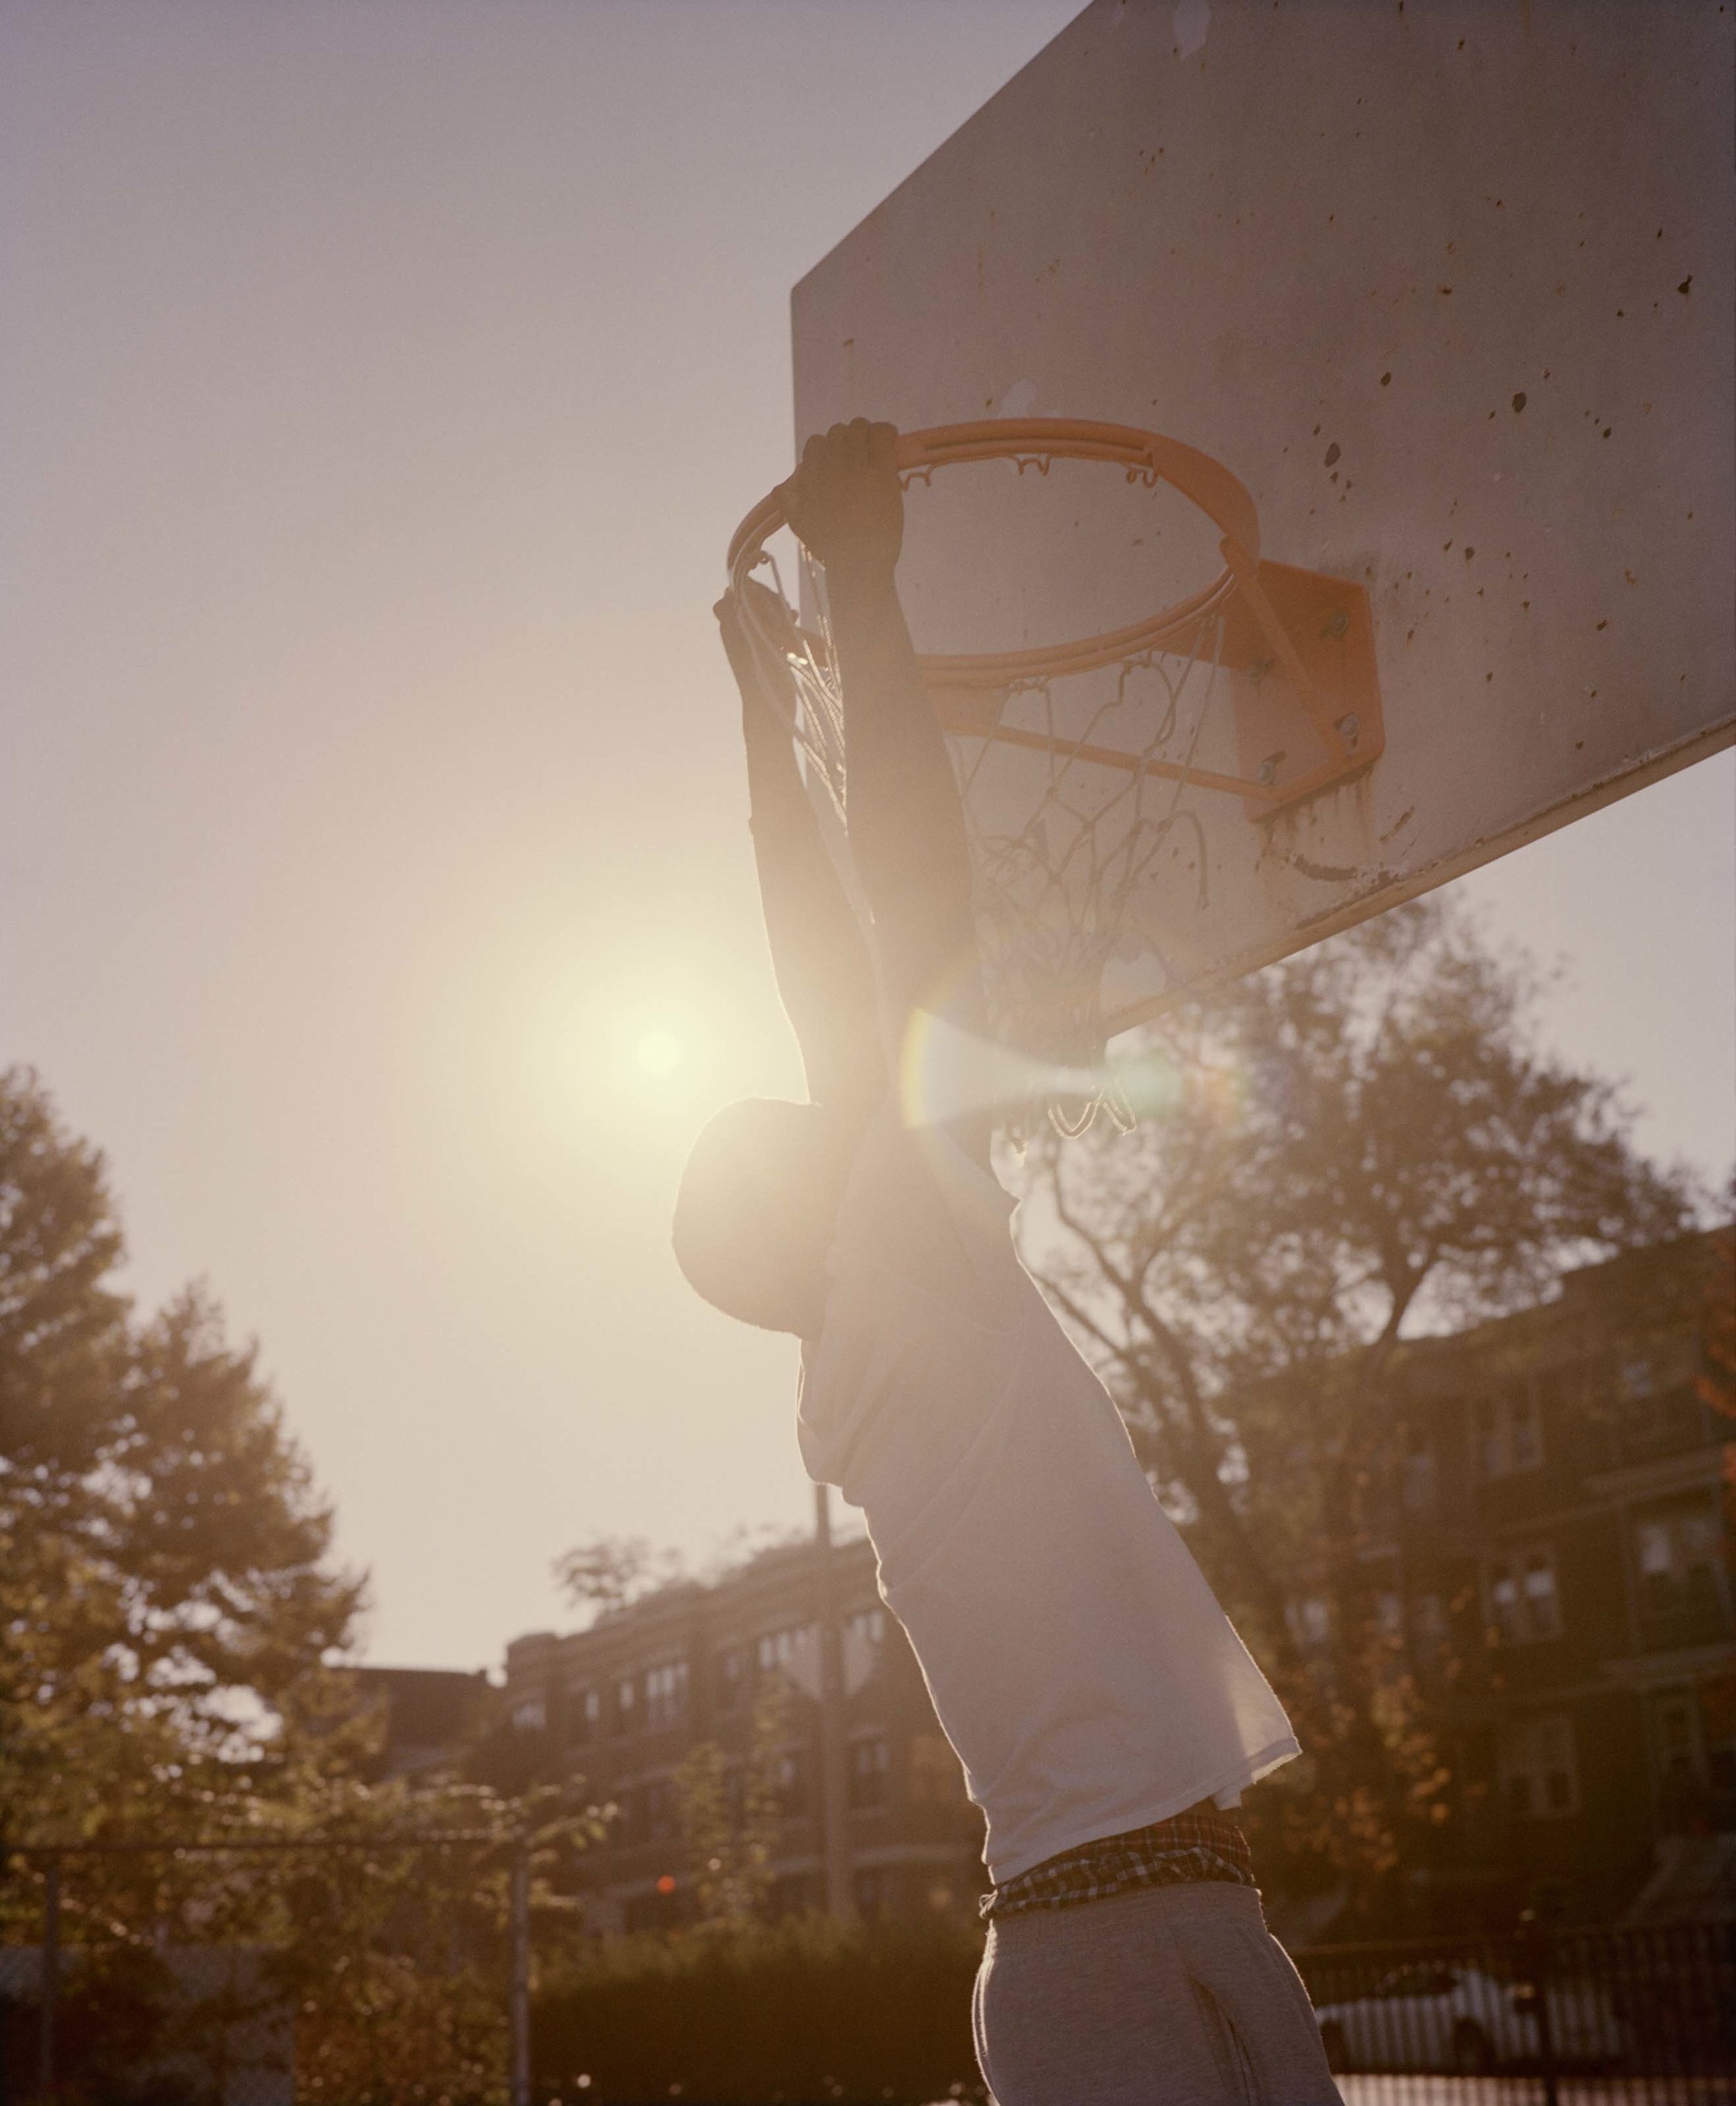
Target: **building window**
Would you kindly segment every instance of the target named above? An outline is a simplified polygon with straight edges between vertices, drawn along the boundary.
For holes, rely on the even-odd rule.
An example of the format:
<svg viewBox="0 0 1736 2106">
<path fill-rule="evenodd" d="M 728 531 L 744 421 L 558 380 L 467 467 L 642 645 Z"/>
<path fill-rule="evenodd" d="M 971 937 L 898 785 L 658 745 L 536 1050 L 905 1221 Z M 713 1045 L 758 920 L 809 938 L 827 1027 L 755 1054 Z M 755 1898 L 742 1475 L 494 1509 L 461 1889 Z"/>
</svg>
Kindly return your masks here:
<svg viewBox="0 0 1736 2106">
<path fill-rule="evenodd" d="M 890 1794 L 890 1759 L 888 1745 L 883 1737 L 877 1736 L 853 1741 L 850 1750 L 849 1804 L 853 1810 L 866 1811 L 882 1808 L 888 1803 Z"/>
<path fill-rule="evenodd" d="M 539 1696 L 520 1700 L 512 1709 L 511 1723 L 516 1732 L 540 1732 L 545 1729 L 546 1711 L 545 1700 Z"/>
<path fill-rule="evenodd" d="M 1579 1796 L 1574 1735 L 1571 1719 L 1561 1717 L 1522 1722 L 1506 1728 L 1501 1738 L 1501 1772 L 1509 1812 L 1522 1818 L 1559 1818 L 1578 1811 Z"/>
<path fill-rule="evenodd" d="M 760 1677 L 781 1673 L 807 1696 L 817 1698 L 820 1692 L 821 1660 L 818 1624 L 786 1627 L 761 1634 L 757 1642 L 756 1659 Z"/>
<path fill-rule="evenodd" d="M 846 1693 L 851 1696 L 870 1682 L 882 1662 L 886 1629 L 886 1611 L 877 1606 L 850 1614 L 842 1623 L 841 1650 L 842 1673 Z"/>
<path fill-rule="evenodd" d="M 1563 1626 L 1553 1553 L 1546 1546 L 1514 1552 L 1490 1560 L 1486 1584 L 1489 1622 L 1497 1642 L 1506 1645 L 1534 1642 L 1559 1637 Z"/>
<path fill-rule="evenodd" d="M 807 1757 L 805 1750 L 796 1749 L 783 1751 L 777 1759 L 774 1775 L 778 1811 L 784 1818 L 793 1818 L 807 1815 L 810 1802 Z"/>
<path fill-rule="evenodd" d="M 843 1628 L 846 1639 L 863 1645 L 877 1647 L 883 1643 L 886 1633 L 886 1614 L 882 1607 L 877 1606 L 853 1614 L 846 1620 Z"/>
<path fill-rule="evenodd" d="M 769 1674 L 790 1666 L 802 1648 L 805 1634 L 800 1627 L 788 1627 L 760 1635 L 757 1645 L 757 1662 L 760 1674 Z"/>
<path fill-rule="evenodd" d="M 1475 1408 L 1478 1463 L 1483 1475 L 1492 1479 L 1539 1467 L 1542 1460 L 1541 1427 L 1535 1386 L 1528 1382 L 1513 1384 L 1478 1401 Z"/>
<path fill-rule="evenodd" d="M 635 1848 L 652 1842 L 671 1840 L 680 1835 L 679 1807 L 673 1781 L 666 1776 L 625 1787 L 617 1795 L 618 1817 L 614 1838 L 619 1848 Z"/>
<path fill-rule="evenodd" d="M 1698 1608 L 1716 1608 L 1720 1602 L 1718 1575 L 1719 1531 L 1710 1502 L 1693 1500 L 1637 1513 L 1634 1521 L 1635 1548 L 1641 1613 L 1651 1616 L 1666 1616 Z"/>
<path fill-rule="evenodd" d="M 1653 1711 L 1662 1810 L 1666 1827 L 1672 1830 L 1698 1825 L 1694 1817 L 1703 1815 L 1705 1777 L 1700 1744 L 1698 1706 L 1694 1690 L 1675 1691 L 1654 1700 Z"/>
<path fill-rule="evenodd" d="M 1724 1813 L 1716 1825 L 1725 1832 L 1736 1828 L 1736 1676 L 1725 1675 L 1702 1684 L 1698 1692 L 1707 1779 L 1713 1790 L 1720 1795 Z"/>
<path fill-rule="evenodd" d="M 601 1692 L 594 1687 L 579 1686 L 568 1691 L 565 1714 L 568 1745 L 588 1745 L 598 1738 L 600 1732 L 602 1708 Z"/>
<path fill-rule="evenodd" d="M 1419 1516 L 1432 1514 L 1436 1505 L 1437 1489 L 1435 1454 L 1432 1436 L 1428 1426 L 1415 1424 L 1406 1427 L 1400 1481 L 1400 1501 L 1405 1512 Z"/>
<path fill-rule="evenodd" d="M 665 1730 L 680 1724 L 687 1716 L 689 1667 L 684 1660 L 666 1663 L 649 1670 L 645 1678 L 645 1718 L 648 1730 Z"/>
<path fill-rule="evenodd" d="M 1319 1650 L 1330 1643 L 1332 1625 L 1330 1605 L 1325 1596 L 1312 1595 L 1292 1598 L 1285 1604 L 1285 1616 L 1293 1639 L 1302 1650 Z"/>
<path fill-rule="evenodd" d="M 671 1839 L 677 1835 L 679 1828 L 675 1795 L 672 1781 L 666 1777 L 650 1781 L 644 1787 L 644 1831 L 646 1840 L 655 1841 Z"/>
<path fill-rule="evenodd" d="M 629 1676 L 619 1678 L 616 1686 L 616 1731 L 624 1736 L 637 1730 L 637 1692 L 635 1678 Z"/>
<path fill-rule="evenodd" d="M 1707 1418 L 1694 1382 L 1698 1356 L 1689 1341 L 1681 1338 L 1653 1340 L 1648 1346 L 1631 1347 L 1617 1355 L 1613 1369 L 1616 1414 L 1620 1450 L 1630 1461 L 1696 1445 L 1708 1437 Z"/>
<path fill-rule="evenodd" d="M 1414 1656 L 1420 1667 L 1429 1671 L 1438 1668 L 1447 1656 L 1450 1633 L 1449 1620 L 1445 1601 L 1438 1592 L 1424 1592 L 1414 1597 L 1410 1605 L 1411 1634 Z"/>
<path fill-rule="evenodd" d="M 747 1700 L 748 1683 L 744 1653 L 739 1647 L 729 1647 L 716 1656 L 714 1667 L 715 1701 L 719 1711 L 729 1711 L 738 1708 Z"/>
</svg>

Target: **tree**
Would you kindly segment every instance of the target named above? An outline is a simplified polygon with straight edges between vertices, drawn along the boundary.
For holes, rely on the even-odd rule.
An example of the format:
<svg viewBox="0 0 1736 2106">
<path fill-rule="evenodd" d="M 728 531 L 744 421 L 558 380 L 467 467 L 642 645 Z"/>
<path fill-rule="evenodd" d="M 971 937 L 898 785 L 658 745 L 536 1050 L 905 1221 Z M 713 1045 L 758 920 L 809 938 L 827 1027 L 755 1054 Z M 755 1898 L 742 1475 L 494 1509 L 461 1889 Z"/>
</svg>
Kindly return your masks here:
<svg viewBox="0 0 1736 2106">
<path fill-rule="evenodd" d="M 605 1535 L 587 1539 L 563 1553 L 554 1563 L 556 1582 L 575 1605 L 590 1608 L 594 1616 L 611 1615 L 684 1577 L 684 1567 L 679 1553 L 672 1549 L 655 1550 L 646 1538 Z"/>
<path fill-rule="evenodd" d="M 602 1840 L 605 1822 L 576 1780 L 532 1789 L 514 1799 L 450 1778 L 373 1785 L 330 1777 L 271 1826 L 287 1839 L 312 1834 L 370 1845 L 257 1862 L 236 1889 L 231 1935 L 269 1938 L 273 1947 L 265 1982 L 297 2010 L 296 2096 L 348 2105 L 419 2106 L 442 2096 L 507 2106 L 507 2011 L 501 1990 L 509 1967 L 511 1869 L 518 1853 L 527 1857 L 535 1943 L 544 1965 L 556 1961 L 579 1935 L 576 1909 L 558 1889 L 570 1874 L 572 1854 Z M 467 1839 L 440 1844 L 417 1839 L 442 1835 Z"/>
<path fill-rule="evenodd" d="M 570 1875 L 571 1854 L 601 1838 L 603 1817 L 574 1784 L 532 1790 L 514 1800 L 447 1777 L 370 1784 L 350 1776 L 306 1773 L 296 1790 L 215 1807 L 223 1846 L 195 1853 L 169 1849 L 67 1857 L 61 1866 L 63 1920 L 76 1957 L 63 1982 L 57 2030 L 69 2096 L 139 2100 L 207 2095 L 184 2065 L 172 2088 L 162 2074 L 183 2055 L 226 2096 L 219 2073 L 235 2041 L 248 2037 L 281 2068 L 293 2053 L 295 2096 L 352 2106 L 421 2106 L 441 2096 L 473 2106 L 508 2106 L 508 2002 L 513 1869 L 525 1862 L 538 1959 L 555 1965 L 580 1938 L 576 1910 L 554 1884 Z M 16 1880 L 5 1893 L 0 1921 L 31 1942 L 35 1898 Z M 195 1946 L 224 1964 L 177 1983 L 173 1958 Z"/>
<path fill-rule="evenodd" d="M 68 1133 L 34 1075 L 0 1073 L 0 1934 L 21 1943 L 41 1935 L 44 1861 L 5 1855 L 4 1845 L 217 1844 L 213 1853 L 128 1848 L 63 1860 L 61 1938 L 77 1953 L 61 1998 L 62 2063 L 102 2095 L 120 2096 L 150 2060 L 183 2046 L 199 2052 L 252 2009 L 295 2011 L 298 2095 L 395 2105 L 442 2095 L 507 2099 L 504 1978 L 509 1868 L 516 1853 L 531 1857 L 533 1902 L 554 1925 L 572 1918 L 547 1879 L 603 1830 L 576 1779 L 514 1798 L 448 1776 L 370 1784 L 357 1772 L 378 1734 L 334 1658 L 350 1642 L 361 1582 L 329 1566 L 333 1521 L 249 1348 L 231 1347 L 215 1302 L 194 1288 L 143 1319 L 111 1283 L 123 1249 L 100 1153 Z M 250 1960 L 222 1991 L 194 2001 L 177 1992 L 163 1952 L 179 1944 L 213 1945 Z"/>
<path fill-rule="evenodd" d="M 263 1789 L 293 1762 L 297 1721 L 328 1725 L 339 1697 L 325 1661 L 347 1643 L 361 1600 L 360 1580 L 328 1568 L 332 1521 L 249 1349 L 230 1347 L 216 1304 L 194 1288 L 142 1321 L 111 1283 L 123 1250 L 100 1154 L 65 1131 L 36 1078 L 16 1069 L 0 1074 L 0 1794 L 13 1836 L 72 1839 L 175 1820 L 195 1830 L 217 1795 Z"/>
<path fill-rule="evenodd" d="M 647 1538 L 603 1535 L 585 1539 L 554 1560 L 554 1577 L 568 1600 L 598 1617 L 612 1615 L 665 1588 L 691 1580 L 711 1588 L 768 1553 L 809 1539 L 809 1532 L 801 1527 L 762 1522 L 736 1524 L 693 1570 L 681 1552 L 672 1546 L 654 1547 Z"/>
<path fill-rule="evenodd" d="M 1493 952 L 1470 922 L 1437 898 L 1399 908 L 1172 1015 L 1150 1030 L 1128 1079 L 1147 1112 L 1133 1135 L 1033 1146 L 1025 1233 L 1028 1258 L 1117 1397 L 1142 1461 L 1297 1716 L 1317 1786 L 1306 1806 L 1292 1793 L 1294 1850 L 1375 1880 L 1395 1866 L 1407 1830 L 1438 1817 L 1446 1778 L 1390 1634 L 1381 1631 L 1370 1564 L 1381 1463 L 1402 1416 L 1396 1369 L 1409 1338 L 1509 1312 L 1544 1297 L 1565 1265 L 1675 1236 L 1694 1218 L 1690 1185 L 1637 1155 L 1629 1115 L 1610 1086 L 1542 1051 L 1531 1024 L 1538 978 L 1527 959 Z M 1295 1606 L 1302 1594 L 1325 1605 L 1324 1630 L 1299 1632 Z"/>
<path fill-rule="evenodd" d="M 776 1853 L 783 1810 L 779 1762 L 791 1719 L 790 1690 L 780 1673 L 761 1676 L 752 1714 L 749 1750 L 733 1784 L 724 1748 L 712 1740 L 693 1745 L 674 1775 L 678 1817 L 689 1853 L 700 1922 L 711 1929 L 738 1929 L 764 1915 L 773 1884 L 771 1866 Z"/>
</svg>

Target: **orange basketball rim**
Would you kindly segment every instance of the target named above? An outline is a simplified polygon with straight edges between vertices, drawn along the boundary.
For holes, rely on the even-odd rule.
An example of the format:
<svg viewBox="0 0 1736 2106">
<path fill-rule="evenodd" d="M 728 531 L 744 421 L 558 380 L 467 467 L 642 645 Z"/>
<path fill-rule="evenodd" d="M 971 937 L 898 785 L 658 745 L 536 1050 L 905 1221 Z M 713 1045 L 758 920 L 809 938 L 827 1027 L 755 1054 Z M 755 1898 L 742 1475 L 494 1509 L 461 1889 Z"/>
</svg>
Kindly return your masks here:
<svg viewBox="0 0 1736 2106">
<path fill-rule="evenodd" d="M 998 721 L 1009 692 L 1171 648 L 1188 647 L 1205 614 L 1222 611 L 1220 664 L 1249 678 L 1236 683 L 1237 751 L 1245 773 L 1233 776 L 1159 757 L 1069 744 L 1071 756 L 1242 796 L 1250 818 L 1263 817 L 1364 772 L 1383 751 L 1384 734 L 1367 592 L 1356 582 L 1260 558 L 1258 510 L 1247 489 L 1222 462 L 1177 440 L 1132 426 L 1065 419 L 1005 419 L 944 425 L 899 434 L 894 457 L 906 488 L 949 466 L 1000 459 L 1046 474 L 1054 459 L 1097 462 L 1120 468 L 1128 481 L 1168 484 L 1204 512 L 1218 529 L 1224 570 L 1195 593 L 1130 625 L 1074 640 L 1002 652 L 922 656 L 921 668 L 937 717 L 949 733 L 1043 749 L 1043 734 Z M 727 559 L 732 582 L 739 587 L 762 559 L 765 541 L 787 523 L 775 490 L 749 512 L 731 540 Z M 1299 719 L 1311 727 L 1316 754 L 1297 763 L 1273 741 Z"/>
</svg>

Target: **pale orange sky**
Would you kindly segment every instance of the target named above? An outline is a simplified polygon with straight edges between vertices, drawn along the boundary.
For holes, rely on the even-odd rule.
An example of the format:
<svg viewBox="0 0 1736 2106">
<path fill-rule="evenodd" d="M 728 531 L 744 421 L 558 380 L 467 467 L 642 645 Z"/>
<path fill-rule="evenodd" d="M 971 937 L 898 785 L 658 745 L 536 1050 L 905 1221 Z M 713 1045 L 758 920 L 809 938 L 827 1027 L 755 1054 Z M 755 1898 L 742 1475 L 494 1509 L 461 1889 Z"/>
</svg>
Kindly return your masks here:
<svg viewBox="0 0 1736 2106">
<path fill-rule="evenodd" d="M 686 1292 L 666 1252 L 668 1198 L 693 1128 L 729 1095 L 798 1086 L 759 934 L 729 685 L 709 621 L 730 526 L 790 459 L 787 287 L 1075 11 L 1071 0 L 7 0 L 0 7 L 0 222 L 8 314 L 1 343 L 0 1059 L 38 1064 L 72 1123 L 108 1149 L 143 1297 L 202 1274 L 262 1355 L 340 1518 L 343 1553 L 374 1571 L 371 1656 L 431 1664 L 495 1662 L 509 1635 L 558 1618 L 549 1561 L 587 1533 L 643 1533 L 702 1556 L 739 1523 L 801 1521 L 808 1503 L 791 1436 L 792 1349 L 716 1318 Z M 1632 1080 L 1650 1144 L 1720 1175 L 1733 1152 L 1732 765 L 1725 755 L 1465 881 L 1498 927 L 1574 966 L 1550 1026 L 1574 1055 Z M 668 1075 L 645 1074 L 635 1051 L 658 1029 L 685 1048 Z"/>
</svg>

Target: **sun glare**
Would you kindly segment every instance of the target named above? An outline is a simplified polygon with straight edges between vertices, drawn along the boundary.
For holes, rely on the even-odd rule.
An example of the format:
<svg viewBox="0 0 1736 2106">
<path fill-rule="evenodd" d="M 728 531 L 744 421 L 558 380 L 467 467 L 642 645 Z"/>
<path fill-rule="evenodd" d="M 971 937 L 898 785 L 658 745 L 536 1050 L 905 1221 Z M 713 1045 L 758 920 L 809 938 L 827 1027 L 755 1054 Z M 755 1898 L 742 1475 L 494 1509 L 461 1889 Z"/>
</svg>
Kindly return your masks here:
<svg viewBox="0 0 1736 2106">
<path fill-rule="evenodd" d="M 655 1028 L 642 1033 L 637 1045 L 637 1061 L 641 1070 L 648 1075 L 657 1077 L 668 1074 L 680 1064 L 683 1057 L 683 1049 L 680 1042 L 672 1033 L 662 1028 Z"/>
</svg>

